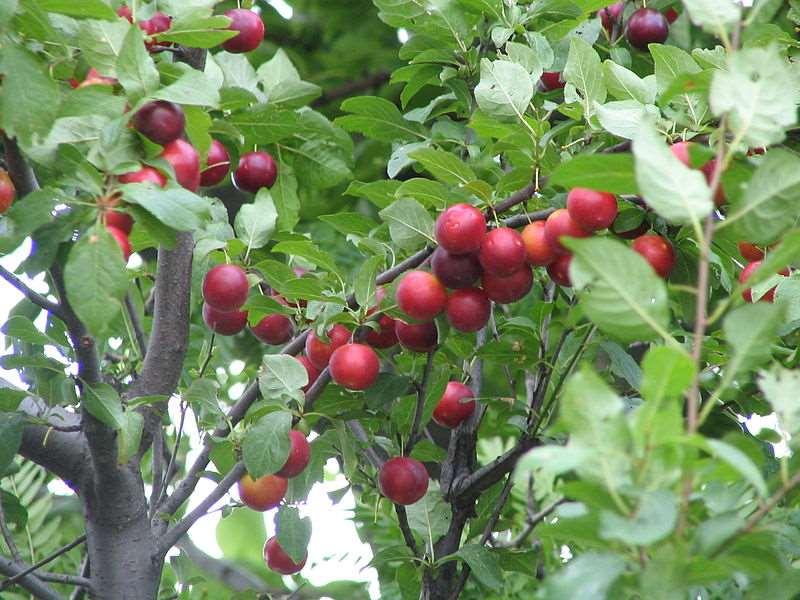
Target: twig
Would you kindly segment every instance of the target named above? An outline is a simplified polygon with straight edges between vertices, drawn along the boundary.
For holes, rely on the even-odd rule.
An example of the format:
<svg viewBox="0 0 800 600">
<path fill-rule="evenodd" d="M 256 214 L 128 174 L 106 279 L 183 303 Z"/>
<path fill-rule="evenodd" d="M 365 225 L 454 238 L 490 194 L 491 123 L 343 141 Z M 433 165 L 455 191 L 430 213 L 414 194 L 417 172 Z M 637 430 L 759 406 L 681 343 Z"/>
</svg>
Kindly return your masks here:
<svg viewBox="0 0 800 600">
<path fill-rule="evenodd" d="M 90 574 L 90 564 L 89 560 L 88 555 L 83 559 L 80 571 L 80 576 L 85 578 L 89 578 Z M 85 598 L 87 589 L 83 587 L 77 587 L 70 596 L 69 600 L 82 600 Z"/>
<path fill-rule="evenodd" d="M 136 343 L 140 353 L 140 355 L 144 360 L 147 350 L 147 344 L 141 322 L 130 294 L 126 294 L 125 301 L 126 310 L 130 319 L 131 325 L 134 331 Z"/>
<path fill-rule="evenodd" d="M 563 498 L 553 502 L 542 510 L 528 516 L 524 529 L 512 540 L 506 543 L 499 543 L 494 546 L 500 548 L 519 548 L 533 531 L 537 525 L 554 512 L 557 507 L 566 501 Z"/>
<path fill-rule="evenodd" d="M 88 578 L 76 575 L 46 572 L 39 571 L 35 574 L 41 580 L 50 582 L 76 586 L 91 589 L 92 585 L 91 581 Z"/>
<path fill-rule="evenodd" d="M 423 373 L 422 378 L 417 390 L 417 401 L 413 421 L 407 442 L 405 448 L 405 454 L 409 455 L 418 441 L 423 436 L 420 427 L 423 413 L 431 374 L 433 366 L 434 351 L 427 353 L 427 358 Z"/>
<path fill-rule="evenodd" d="M 175 442 L 164 476 L 163 483 L 155 502 L 152 503 L 150 514 L 151 518 L 153 517 L 157 508 L 160 504 L 166 491 L 169 482 L 170 476 L 176 460 L 185 423 L 185 419 L 188 406 L 188 402 L 181 400 L 181 413 L 178 427 L 176 431 L 176 437 Z"/>
<path fill-rule="evenodd" d="M 29 300 L 34 304 L 47 311 L 58 318 L 64 321 L 64 317 L 60 305 L 47 299 L 27 286 L 23 281 L 10 271 L 0 265 L 0 276 L 24 295 Z"/>
<path fill-rule="evenodd" d="M 790 479 L 777 491 L 756 511 L 749 517 L 739 533 L 744 534 L 753 530 L 758 524 L 785 496 L 790 491 L 800 484 L 800 471 Z"/>
<path fill-rule="evenodd" d="M 86 535 L 84 534 L 72 542 L 60 548 L 31 566 L 9 578 L 0 582 L 0 590 L 6 589 L 23 578 L 70 551 L 74 548 L 82 544 L 86 541 Z"/>
<path fill-rule="evenodd" d="M 375 468 L 379 470 L 385 461 L 384 457 L 380 456 L 376 449 L 371 446 L 370 447 L 369 438 L 364 428 L 358 420 L 347 420 L 347 425 L 354 437 L 359 441 L 366 445 L 364 452 L 368 460 Z"/>
<path fill-rule="evenodd" d="M 156 555 L 160 556 L 166 553 L 192 526 L 198 520 L 205 515 L 210 508 L 227 493 L 232 486 L 239 481 L 246 471 L 244 464 L 240 461 L 231 470 L 217 485 L 212 492 L 189 513 L 171 529 L 165 532 L 157 542 Z"/>
<path fill-rule="evenodd" d="M 303 412 L 312 412 L 315 403 L 322 392 L 331 380 L 330 370 L 327 366 L 320 374 L 316 380 L 305 394 L 305 399 L 303 408 Z"/>
<path fill-rule="evenodd" d="M 22 567 L 13 561 L 4 557 L 0 556 L 0 572 L 15 579 L 15 583 L 29 592 L 34 597 L 40 600 L 63 600 L 62 596 L 57 593 L 48 585 L 32 574 L 23 574 Z"/>
<path fill-rule="evenodd" d="M 398 519 L 398 523 L 402 533 L 404 540 L 406 544 L 412 552 L 414 556 L 419 557 L 419 550 L 409 525 L 407 514 L 405 506 L 398 504 L 394 504 L 395 509 Z"/>
</svg>

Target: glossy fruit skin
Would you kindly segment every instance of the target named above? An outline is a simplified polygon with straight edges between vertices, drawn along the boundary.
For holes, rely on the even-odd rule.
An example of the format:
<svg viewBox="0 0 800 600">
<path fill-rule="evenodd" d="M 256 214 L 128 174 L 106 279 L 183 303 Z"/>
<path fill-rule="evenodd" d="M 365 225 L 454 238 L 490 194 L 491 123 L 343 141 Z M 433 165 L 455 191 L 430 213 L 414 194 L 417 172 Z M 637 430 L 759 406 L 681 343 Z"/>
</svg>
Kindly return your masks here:
<svg viewBox="0 0 800 600">
<path fill-rule="evenodd" d="M 667 39 L 669 32 L 669 23 L 663 14 L 656 10 L 648 8 L 640 8 L 632 14 L 627 23 L 627 30 L 626 35 L 630 45 L 640 50 L 647 50 L 648 44 L 653 43 L 662 43 Z"/>
<path fill-rule="evenodd" d="M 15 187 L 8 173 L 4 169 L 0 169 L 0 214 L 5 213 L 11 206 L 16 198 L 16 192 Z"/>
<path fill-rule="evenodd" d="M 467 333 L 477 331 L 487 325 L 491 312 L 491 303 L 485 292 L 478 288 L 466 288 L 455 291 L 449 296 L 445 311 L 448 322 L 456 330 Z"/>
<path fill-rule="evenodd" d="M 116 9 L 116 13 L 118 16 L 127 20 L 131 23 L 133 23 L 133 19 L 132 12 L 130 7 L 126 5 L 123 5 Z"/>
<path fill-rule="evenodd" d="M 225 312 L 239 309 L 247 300 L 249 289 L 249 283 L 246 272 L 239 265 L 227 264 L 220 264 L 210 269 L 204 277 L 202 285 L 202 293 L 204 301 L 216 310 Z"/>
<path fill-rule="evenodd" d="M 374 384 L 380 371 L 380 362 L 373 348 L 365 344 L 353 343 L 348 343 L 336 349 L 331 356 L 329 366 L 331 377 L 334 382 L 341 386 L 351 390 L 366 390 Z"/>
<path fill-rule="evenodd" d="M 528 263 L 534 266 L 545 266 L 551 263 L 556 257 L 554 250 L 545 237 L 545 221 L 536 221 L 527 225 L 523 230 L 521 234 L 526 252 L 526 256 Z"/>
<path fill-rule="evenodd" d="M 241 155 L 238 166 L 233 176 L 234 185 L 241 190 L 253 193 L 257 193 L 262 187 L 271 188 L 274 184 L 277 178 L 278 170 L 277 164 L 271 155 L 265 152 L 251 152 Z"/>
<path fill-rule="evenodd" d="M 247 312 L 235 310 L 227 312 L 218 310 L 212 307 L 208 303 L 203 304 L 202 314 L 204 321 L 211 330 L 220 335 L 227 336 L 232 336 L 237 334 L 244 330 L 247 324 Z"/>
<path fill-rule="evenodd" d="M 553 250 L 556 255 L 562 255 L 569 252 L 562 244 L 560 240 L 563 237 L 569 237 L 582 238 L 590 236 L 592 233 L 584 229 L 574 221 L 566 209 L 557 209 L 546 219 L 544 232 L 546 240 Z"/>
<path fill-rule="evenodd" d="M 280 470 L 275 475 L 288 479 L 295 477 L 304 471 L 310 460 L 311 449 L 306 437 L 302 432 L 295 430 L 289 431 L 290 445 L 290 451 L 286 462 Z"/>
<path fill-rule="evenodd" d="M 482 287 L 489 299 L 499 304 L 509 304 L 522 299 L 530 292 L 533 282 L 533 274 L 531 268 L 526 266 L 507 276 L 501 276 L 485 273 L 482 278 Z"/>
<path fill-rule="evenodd" d="M 201 173 L 200 184 L 205 187 L 215 186 L 223 181 L 228 173 L 230 165 L 230 157 L 228 152 L 224 145 L 217 140 L 212 140 L 206 161 L 208 166 Z"/>
<path fill-rule="evenodd" d="M 653 234 L 647 234 L 639 237 L 635 239 L 632 245 L 633 250 L 643 256 L 661 278 L 667 278 L 674 266 L 675 262 L 675 254 L 671 243 L 663 237 Z"/>
<path fill-rule="evenodd" d="M 743 258 L 751 262 L 764 260 L 765 254 L 764 250 L 751 243 L 741 241 L 737 243 L 739 251 Z"/>
<path fill-rule="evenodd" d="M 437 241 L 442 248 L 448 252 L 455 255 L 475 253 L 480 249 L 482 239 L 486 232 L 486 221 L 483 213 L 473 206 L 462 202 L 448 208 L 439 216 L 436 222 L 435 233 Z"/>
<path fill-rule="evenodd" d="M 572 259 L 572 255 L 568 254 L 557 256 L 556 260 L 547 267 L 548 274 L 555 283 L 563 287 L 571 287 L 572 284 L 569 275 L 569 266 Z"/>
<path fill-rule="evenodd" d="M 745 266 L 739 275 L 738 281 L 743 284 L 761 265 L 762 261 L 754 261 Z M 775 286 L 767 291 L 758 301 L 762 301 L 771 303 L 774 301 L 775 293 L 777 286 Z M 749 303 L 753 303 L 752 291 L 749 287 L 742 292 L 742 296 L 745 301 Z M 788 268 L 779 272 L 779 274 L 786 276 L 791 275 Z"/>
<path fill-rule="evenodd" d="M 543 72 L 540 79 L 540 85 L 543 90 L 547 92 L 565 88 L 566 83 L 562 78 L 561 72 Z"/>
<path fill-rule="evenodd" d="M 118 181 L 123 184 L 134 183 L 152 183 L 162 188 L 166 186 L 167 180 L 163 174 L 157 170 L 149 166 L 143 166 L 138 171 L 134 171 L 118 176 Z"/>
<path fill-rule="evenodd" d="M 440 246 L 434 251 L 431 261 L 431 268 L 433 273 L 445 287 L 452 289 L 460 289 L 470 287 L 480 278 L 482 271 L 480 263 L 476 254 L 453 255 Z"/>
<path fill-rule="evenodd" d="M 106 226 L 115 228 L 123 232 L 127 235 L 130 235 L 134 222 L 134 220 L 132 216 L 126 213 L 114 210 L 109 210 L 104 213 L 103 218 Z"/>
<path fill-rule="evenodd" d="M 438 344 L 438 332 L 436 324 L 434 321 L 416 324 L 410 324 L 396 319 L 395 324 L 395 330 L 399 343 L 406 349 L 421 353 L 426 353 L 435 350 Z"/>
<path fill-rule="evenodd" d="M 444 310 L 447 300 L 447 294 L 443 285 L 433 274 L 422 271 L 410 271 L 402 279 L 396 289 L 396 299 L 400 309 L 414 319 L 424 321 L 433 319 Z"/>
<path fill-rule="evenodd" d="M 134 116 L 132 122 L 135 129 L 140 133 L 157 144 L 164 145 L 177 139 L 183 134 L 185 127 L 185 116 L 180 106 L 174 103 L 162 100 L 146 103 Z"/>
<path fill-rule="evenodd" d="M 266 315 L 256 326 L 250 328 L 256 338 L 265 343 L 271 345 L 280 345 L 289 341 L 294 333 L 294 323 L 288 316 L 280 314 Z"/>
<path fill-rule="evenodd" d="M 298 362 L 300 362 L 306 370 L 308 377 L 308 383 L 302 388 L 303 392 L 307 392 L 310 387 L 311 387 L 321 374 L 320 370 L 315 367 L 305 355 L 300 355 L 295 357 Z"/>
<path fill-rule="evenodd" d="M 690 154 L 691 142 L 681 141 L 671 144 L 669 148 L 672 154 L 682 163 L 686 166 L 691 168 L 691 159 Z"/>
<path fill-rule="evenodd" d="M 386 349 L 394 346 L 399 342 L 395 330 L 395 319 L 387 315 L 381 315 L 378 321 L 379 329 L 378 331 L 370 329 L 366 337 L 366 342 L 372 347 L 380 349 Z"/>
<path fill-rule="evenodd" d="M 624 2 L 617 2 L 610 6 L 600 9 L 598 12 L 603 28 L 611 35 L 613 30 L 614 25 L 620 22 L 624 8 Z"/>
<path fill-rule="evenodd" d="M 171 28 L 171 17 L 162 12 L 157 12 L 149 19 L 140 21 L 138 25 L 141 30 L 148 36 L 152 36 L 167 31 Z M 155 40 L 145 41 L 145 47 L 152 52 L 153 47 L 157 45 L 170 46 L 173 44 L 169 42 L 159 42 Z"/>
<path fill-rule="evenodd" d="M 283 498 L 288 488 L 288 482 L 285 478 L 274 475 L 267 475 L 255 480 L 251 478 L 249 474 L 245 474 L 238 483 L 238 490 L 240 498 L 243 504 L 254 510 L 262 512 L 269 510 L 278 506 Z"/>
<path fill-rule="evenodd" d="M 334 351 L 340 347 L 351 341 L 352 334 L 344 325 L 337 324 L 326 334 L 330 341 L 327 343 L 323 341 L 312 331 L 308 335 L 305 342 L 305 352 L 308 359 L 317 369 L 322 370 L 328 366 L 331 357 Z"/>
<path fill-rule="evenodd" d="M 596 231 L 608 228 L 614 221 L 618 213 L 617 201 L 613 194 L 593 190 L 586 188 L 573 188 L 569 193 L 567 199 L 567 211 L 572 219 L 578 226 L 587 231 Z"/>
<path fill-rule="evenodd" d="M 509 275 L 526 265 L 526 252 L 524 243 L 520 234 L 516 230 L 506 227 L 500 227 L 491 231 L 484 236 L 478 257 L 484 271 L 496 275 Z"/>
<path fill-rule="evenodd" d="M 127 234 L 123 231 L 115 227 L 110 226 L 106 226 L 107 231 L 115 240 L 119 246 L 124 258 L 126 263 L 130 257 L 132 250 Z"/>
<path fill-rule="evenodd" d="M 679 17 L 679 13 L 673 7 L 669 7 L 664 13 L 664 15 L 670 25 Z"/>
<path fill-rule="evenodd" d="M 176 178 L 179 184 L 185 188 L 193 192 L 197 191 L 200 185 L 200 162 L 199 155 L 193 146 L 187 142 L 181 139 L 177 139 L 165 145 L 161 157 L 171 164 L 175 172 Z"/>
<path fill-rule="evenodd" d="M 424 465 L 416 459 L 405 457 L 394 457 L 385 462 L 380 471 L 379 482 L 381 493 L 396 504 L 407 505 L 413 504 L 423 497 L 427 491 L 429 477 Z"/>
<path fill-rule="evenodd" d="M 268 539 L 265 543 L 263 551 L 264 559 L 268 568 L 283 575 L 292 575 L 302 570 L 306 563 L 307 555 L 298 563 L 293 562 L 287 553 L 282 548 L 279 544 L 276 536 Z"/>
<path fill-rule="evenodd" d="M 233 53 L 244 53 L 257 49 L 263 40 L 265 32 L 264 24 L 259 15 L 247 9 L 233 9 L 225 12 L 225 16 L 231 19 L 230 30 L 240 32 L 236 36 L 222 43 L 223 50 Z"/>
<path fill-rule="evenodd" d="M 451 381 L 447 385 L 444 393 L 434 410 L 433 414 L 433 418 L 438 424 L 451 429 L 455 428 L 470 417 L 473 413 L 476 405 L 473 394 L 469 387 L 457 381 Z"/>
</svg>

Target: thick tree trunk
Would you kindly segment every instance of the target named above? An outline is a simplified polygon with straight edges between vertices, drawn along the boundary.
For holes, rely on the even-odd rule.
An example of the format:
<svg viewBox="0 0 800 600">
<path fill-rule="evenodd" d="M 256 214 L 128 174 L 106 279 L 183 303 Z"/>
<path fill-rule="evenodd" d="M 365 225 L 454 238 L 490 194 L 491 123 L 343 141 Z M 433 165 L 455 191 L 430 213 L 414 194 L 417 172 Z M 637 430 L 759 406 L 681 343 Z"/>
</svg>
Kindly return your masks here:
<svg viewBox="0 0 800 600">
<path fill-rule="evenodd" d="M 155 558 L 155 541 L 150 524 L 142 479 L 138 473 L 126 465 L 84 494 L 87 541 L 95 599 L 103 600 L 153 600 L 157 594 L 163 564 L 163 560 Z"/>
</svg>

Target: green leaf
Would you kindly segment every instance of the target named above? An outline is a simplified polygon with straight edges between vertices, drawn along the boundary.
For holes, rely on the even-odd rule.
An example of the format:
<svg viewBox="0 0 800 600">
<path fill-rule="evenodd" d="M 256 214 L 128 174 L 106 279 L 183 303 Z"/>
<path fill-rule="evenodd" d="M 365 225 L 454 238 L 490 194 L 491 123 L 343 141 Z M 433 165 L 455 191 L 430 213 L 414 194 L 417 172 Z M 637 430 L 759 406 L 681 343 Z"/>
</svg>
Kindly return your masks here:
<svg viewBox="0 0 800 600">
<path fill-rule="evenodd" d="M 228 30 L 230 19 L 221 15 L 216 16 L 190 17 L 183 19 L 175 19 L 168 32 L 158 34 L 157 40 L 172 42 L 186 47 L 195 48 L 213 48 L 219 46 L 225 41 L 237 35 L 235 31 Z"/>
<path fill-rule="evenodd" d="M 661 93 L 668 89 L 676 79 L 682 75 L 699 73 L 701 70 L 693 58 L 685 51 L 677 47 L 658 44 L 650 44 L 649 49 L 654 61 L 654 68 L 658 91 Z"/>
<path fill-rule="evenodd" d="M 414 249 L 426 243 L 436 243 L 434 236 L 434 221 L 426 209 L 413 199 L 401 198 L 390 205 L 379 213 L 382 219 L 389 224 L 390 235 L 393 241 L 400 247 L 404 249 Z"/>
<path fill-rule="evenodd" d="M 383 256 L 373 256 L 363 262 L 356 275 L 354 285 L 354 292 L 357 303 L 362 307 L 372 307 L 375 303 L 376 285 L 375 280 L 377 275 L 385 260 Z"/>
<path fill-rule="evenodd" d="M 468 544 L 461 547 L 456 554 L 459 557 L 469 566 L 472 573 L 477 579 L 482 584 L 491 590 L 503 589 L 504 584 L 503 579 L 503 574 L 498 557 L 494 552 L 481 545 L 475 544 Z"/>
<path fill-rule="evenodd" d="M 0 254 L 7 254 L 16 248 L 31 234 L 39 228 L 51 222 L 53 218 L 52 212 L 55 207 L 62 199 L 60 192 L 51 188 L 45 188 L 27 195 L 24 202 L 16 201 L 0 220 Z"/>
<path fill-rule="evenodd" d="M 654 104 L 656 97 L 656 84 L 655 77 L 649 76 L 643 79 L 628 69 L 610 60 L 605 60 L 603 65 L 604 80 L 610 95 L 620 100 L 636 100 L 643 104 Z"/>
<path fill-rule="evenodd" d="M 636 167 L 636 177 L 639 189 L 648 206 L 667 221 L 677 224 L 686 224 L 697 223 L 713 210 L 713 204 L 709 187 L 702 173 L 685 166 L 672 154 L 652 124 L 643 124 L 633 143 L 633 151 Z"/>
<path fill-rule="evenodd" d="M 235 114 L 230 117 L 229 122 L 237 128 L 245 137 L 248 144 L 270 144 L 291 137 L 297 132 L 299 125 L 296 113 L 271 106 L 259 105 L 247 111 Z"/>
<path fill-rule="evenodd" d="M 44 11 L 52 13 L 56 13 L 78 18 L 100 19 L 110 21 L 115 21 L 119 18 L 114 11 L 101 0 L 82 0 L 78 3 L 73 0 L 37 0 L 37 5 Z"/>
<path fill-rule="evenodd" d="M 352 212 L 341 212 L 336 214 L 326 215 L 321 215 L 319 219 L 328 224 L 341 233 L 345 235 L 355 234 L 361 237 L 368 237 L 374 228 L 378 226 L 376 222 L 370 218 L 360 213 Z"/>
<path fill-rule="evenodd" d="M 388 142 L 417 140 L 426 138 L 420 125 L 404 119 L 399 110 L 392 102 L 382 98 L 371 96 L 362 96 L 345 100 L 341 105 L 341 109 L 352 114 L 343 116 L 336 119 L 335 124 L 348 131 L 361 133 L 369 138 Z"/>
<path fill-rule="evenodd" d="M 24 144 L 30 144 L 36 136 L 46 136 L 58 113 L 58 107 L 60 102 L 58 86 L 54 80 L 50 78 L 35 55 L 22 47 L 6 44 L 2 49 L 0 64 L 0 71 L 4 75 L 2 87 L 0 87 L 0 126 L 11 136 L 19 138 Z"/>
<path fill-rule="evenodd" d="M 582 598 L 596 600 L 603 600 L 609 597 L 608 592 L 612 585 L 625 569 L 625 562 L 623 558 L 613 554 L 594 552 L 586 552 L 575 557 L 562 569 L 545 580 L 544 587 L 537 596 L 540 600 L 564 600 L 568 598 Z"/>
<path fill-rule="evenodd" d="M 188 389 L 183 395 L 183 399 L 188 403 L 197 416 L 201 423 L 208 424 L 214 426 L 219 422 L 224 420 L 225 413 L 221 408 L 217 396 L 217 383 L 209 379 L 200 378 L 193 381 Z"/>
<path fill-rule="evenodd" d="M 409 198 L 419 201 L 425 208 L 432 209 L 441 209 L 445 208 L 449 200 L 462 200 L 462 198 L 451 193 L 446 186 L 436 181 L 420 178 L 412 178 L 402 182 L 395 192 L 395 198 Z"/>
<path fill-rule="evenodd" d="M 717 439 L 703 438 L 699 438 L 701 441 L 700 445 L 715 457 L 725 462 L 734 469 L 748 482 L 753 486 L 762 498 L 768 496 L 768 491 L 766 483 L 761 473 L 758 468 L 746 454 L 734 446 Z"/>
<path fill-rule="evenodd" d="M 280 400 L 286 397 L 296 397 L 301 389 L 308 384 L 308 375 L 304 367 L 292 356 L 282 355 L 264 355 L 263 360 L 263 371 L 259 378 L 259 387 L 262 397 L 268 401 Z"/>
<path fill-rule="evenodd" d="M 302 258 L 321 268 L 325 269 L 333 273 L 338 273 L 338 268 L 332 257 L 318 248 L 312 241 L 289 241 L 276 244 L 272 249 L 273 253 L 281 253 Z"/>
<path fill-rule="evenodd" d="M 135 104 L 141 97 L 148 95 L 158 89 L 160 82 L 159 74 L 149 53 L 145 47 L 142 32 L 138 27 L 131 27 L 123 41 L 123 45 L 117 60 L 116 69 L 118 79 L 131 103 Z"/>
<path fill-rule="evenodd" d="M 793 153 L 777 147 L 764 156 L 743 193 L 737 196 L 727 218 L 720 224 L 720 228 L 729 226 L 736 223 L 741 239 L 745 239 L 757 244 L 766 244 L 771 243 L 792 226 L 800 215 L 800 157 Z"/>
<path fill-rule="evenodd" d="M 141 206 L 162 223 L 179 231 L 192 231 L 202 228 L 206 220 L 210 218 L 210 201 L 181 187 L 172 187 L 163 189 L 150 183 L 140 183 L 119 186 L 127 202 Z"/>
<path fill-rule="evenodd" d="M 21 444 L 23 431 L 25 423 L 24 415 L 16 412 L 2 412 L 0 415 L 0 475 L 4 474 L 16 455 Z"/>
<path fill-rule="evenodd" d="M 741 6 L 730 0 L 684 0 L 685 7 L 692 22 L 710 33 L 716 34 L 730 30 L 732 26 L 738 22 L 741 16 Z"/>
<path fill-rule="evenodd" d="M 107 384 L 100 383 L 93 386 L 88 385 L 84 386 L 84 393 L 82 397 L 82 403 L 85 409 L 95 418 L 104 424 L 116 431 L 120 430 L 125 426 L 126 418 L 119 395 L 114 388 Z"/>
<path fill-rule="evenodd" d="M 395 192 L 401 184 L 397 181 L 389 180 L 382 180 L 368 183 L 357 181 L 352 181 L 343 194 L 365 198 L 380 209 L 385 208 L 393 201 Z"/>
<path fill-rule="evenodd" d="M 670 339 L 666 329 L 669 323 L 668 297 L 665 284 L 642 257 L 621 243 L 610 238 L 595 237 L 588 239 L 568 239 L 565 244 L 575 253 L 570 266 L 570 277 L 581 301 L 581 307 L 592 321 L 610 337 L 627 342 L 652 339 L 658 336 Z"/>
<path fill-rule="evenodd" d="M 783 315 L 780 307 L 771 303 L 759 302 L 742 306 L 727 315 L 723 323 L 723 330 L 728 344 L 732 351 L 732 356 L 725 368 L 726 375 L 731 376 L 743 369 L 754 370 L 771 359 L 772 354 L 771 347 L 783 322 Z"/>
<path fill-rule="evenodd" d="M 526 68 L 514 62 L 499 60 L 493 61 L 483 58 L 481 62 L 480 81 L 474 91 L 478 106 L 487 114 L 497 117 L 515 117 L 521 120 L 533 95 L 534 91 L 532 79 Z"/>
<path fill-rule="evenodd" d="M 634 139 L 641 128 L 642 123 L 649 119 L 658 117 L 661 113 L 654 105 L 645 105 L 636 100 L 610 101 L 604 105 L 597 104 L 595 108 L 598 120 L 603 128 L 610 133 L 619 137 L 627 139 Z"/>
<path fill-rule="evenodd" d="M 268 61 L 264 62 L 256 72 L 260 80 L 270 105 L 282 105 L 290 107 L 296 107 L 303 106 L 321 95 L 321 88 L 313 83 L 303 81 L 298 72 L 283 49 L 279 48 L 275 55 Z"/>
<path fill-rule="evenodd" d="M 654 544 L 668 536 L 673 530 L 677 522 L 678 514 L 678 499 L 672 492 L 665 490 L 653 490 L 643 494 L 631 518 L 627 518 L 609 511 L 602 511 L 601 516 L 600 536 L 604 539 L 621 541 L 632 546 L 645 546 Z"/>
<path fill-rule="evenodd" d="M 277 541 L 280 546 L 293 562 L 298 563 L 305 559 L 309 542 L 311 537 L 312 524 L 308 517 L 300 518 L 298 508 L 290 506 L 280 506 L 276 521 Z"/>
<path fill-rule="evenodd" d="M 795 448 L 800 441 L 797 436 L 800 431 L 800 405 L 797 401 L 797 392 L 800 388 L 800 372 L 789 370 L 776 365 L 772 370 L 761 373 L 757 384 L 777 417 L 780 428 L 789 436 L 789 444 Z"/>
<path fill-rule="evenodd" d="M 102 21 L 88 20 L 81 23 L 76 38 L 84 59 L 100 73 L 105 76 L 116 77 L 116 68 L 123 45 L 128 32 L 133 26 L 124 19 L 116 19 L 112 21 Z"/>
<path fill-rule="evenodd" d="M 550 177 L 550 183 L 569 189 L 576 187 L 586 187 L 595 190 L 618 194 L 639 194 L 634 171 L 633 155 L 625 153 L 615 153 L 613 154 L 584 154 L 576 156 L 568 161 L 560 163 Z"/>
<path fill-rule="evenodd" d="M 470 167 L 451 153 L 441 150 L 429 148 L 423 148 L 412 151 L 409 156 L 418 162 L 435 177 L 444 183 L 451 184 L 467 184 L 477 179 L 476 175 Z"/>
<path fill-rule="evenodd" d="M 100 227 L 90 230 L 76 242 L 69 252 L 64 270 L 65 285 L 68 298 L 77 315 L 93 335 L 101 335 L 120 310 L 121 302 L 128 288 L 128 280 L 121 250 L 115 240 L 104 228 Z"/>
<path fill-rule="evenodd" d="M 248 472 L 253 478 L 257 478 L 274 473 L 281 469 L 289 456 L 290 446 L 289 430 L 291 429 L 292 415 L 289 411 L 278 411 L 267 414 L 247 430 L 242 441 L 242 457 Z"/>
<path fill-rule="evenodd" d="M 294 155 L 294 167 L 297 173 L 298 179 L 311 187 L 325 189 L 335 186 L 352 176 L 348 163 L 349 155 L 341 145 L 329 139 L 315 137 L 305 142 L 298 148 L 290 146 L 281 146 Z"/>
<path fill-rule="evenodd" d="M 607 92 L 603 77 L 603 70 L 599 55 L 590 43 L 577 36 L 571 38 L 568 58 L 563 73 L 564 78 L 567 83 L 565 90 L 565 101 L 570 102 L 579 102 L 583 105 L 584 115 L 588 119 L 595 111 L 595 102 L 602 104 L 606 101 Z"/>
<path fill-rule="evenodd" d="M 152 94 L 153 98 L 164 100 L 185 105 L 216 107 L 220 104 L 219 86 L 213 84 L 211 80 L 203 73 L 183 64 L 183 72 L 176 81 Z"/>
<path fill-rule="evenodd" d="M 528 45 L 515 42 L 508 42 L 505 47 L 506 52 L 509 60 L 518 64 L 524 68 L 530 76 L 532 81 L 538 81 L 544 70 L 544 63 L 547 57 L 540 57 L 537 50 Z M 552 52 L 546 39 L 540 34 L 536 33 L 536 40 L 540 40 L 544 47 L 543 53 L 546 54 L 549 50 L 549 57 L 552 61 Z"/>
<path fill-rule="evenodd" d="M 120 428 L 117 435 L 117 461 L 119 465 L 124 465 L 134 457 L 139 450 L 143 428 L 144 421 L 142 415 L 135 411 L 126 411 Z"/>
<path fill-rule="evenodd" d="M 300 204 L 300 200 L 298 194 L 298 183 L 293 170 L 288 164 L 279 161 L 279 171 L 280 175 L 271 189 L 272 198 L 278 214 L 277 223 L 277 229 L 280 231 L 293 231 L 299 220 Z"/>
<path fill-rule="evenodd" d="M 9 318 L 0 330 L 5 335 L 22 341 L 27 343 L 39 345 L 45 345 L 64 346 L 63 342 L 59 342 L 48 335 L 40 331 L 36 327 L 32 320 L 22 315 L 16 315 Z"/>
<path fill-rule="evenodd" d="M 691 358 L 685 351 L 675 348 L 662 346 L 650 348 L 642 361 L 643 375 L 641 390 L 642 396 L 647 402 L 659 405 L 664 398 L 678 398 L 690 386 L 697 370 Z"/>
<path fill-rule="evenodd" d="M 266 245 L 274 232 L 278 215 L 269 188 L 260 188 L 252 204 L 243 204 L 236 216 L 234 226 L 237 237 L 247 245 L 248 250 L 260 248 Z"/>
<path fill-rule="evenodd" d="M 774 45 L 767 48 L 748 48 L 735 52 L 727 58 L 727 69 L 715 71 L 712 81 L 710 96 L 712 110 L 716 116 L 728 115 L 730 125 L 737 138 L 750 147 L 768 146 L 783 141 L 786 135 L 785 131 L 797 122 L 797 106 L 800 102 L 800 87 L 795 82 L 795 74 L 787 60 L 782 57 Z M 776 82 L 787 82 L 787 85 L 776 85 Z"/>
</svg>

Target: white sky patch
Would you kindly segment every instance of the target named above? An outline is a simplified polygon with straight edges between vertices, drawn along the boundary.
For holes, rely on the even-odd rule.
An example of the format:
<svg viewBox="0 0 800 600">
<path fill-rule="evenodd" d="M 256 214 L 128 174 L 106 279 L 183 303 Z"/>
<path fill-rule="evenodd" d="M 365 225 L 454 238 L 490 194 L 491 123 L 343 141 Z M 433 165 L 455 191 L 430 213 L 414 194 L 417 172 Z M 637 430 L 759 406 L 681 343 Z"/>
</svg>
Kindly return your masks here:
<svg viewBox="0 0 800 600">
<path fill-rule="evenodd" d="M 288 20 L 292 18 L 293 14 L 293 8 L 283 0 L 268 0 L 268 4 L 272 6 L 283 18 Z"/>
<path fill-rule="evenodd" d="M 404 28 L 399 28 L 397 31 L 397 37 L 400 42 L 400 43 L 404 44 L 410 39 L 410 35 L 408 31 Z"/>
</svg>

